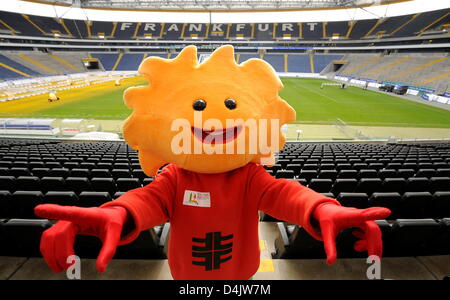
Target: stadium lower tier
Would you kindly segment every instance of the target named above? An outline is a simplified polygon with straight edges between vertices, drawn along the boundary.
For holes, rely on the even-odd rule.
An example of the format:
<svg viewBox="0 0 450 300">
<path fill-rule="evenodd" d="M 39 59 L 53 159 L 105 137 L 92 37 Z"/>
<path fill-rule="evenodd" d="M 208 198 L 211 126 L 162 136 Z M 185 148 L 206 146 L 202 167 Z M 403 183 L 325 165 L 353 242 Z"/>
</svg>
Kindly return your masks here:
<svg viewBox="0 0 450 300">
<path fill-rule="evenodd" d="M 389 207 L 393 213 L 388 219 L 377 221 L 383 234 L 385 257 L 400 257 L 442 255 L 450 255 L 450 142 L 442 143 L 412 143 L 396 144 L 362 143 L 289 143 L 279 152 L 277 162 L 274 166 L 265 168 L 276 177 L 295 180 L 312 189 L 337 199 L 344 206 L 363 208 L 378 206 Z M 36 205 L 46 203 L 87 207 L 98 206 L 121 195 L 126 191 L 152 183 L 152 179 L 145 176 L 140 167 L 136 151 L 122 142 L 82 142 L 47 140 L 0 139 L 0 256 L 25 257 L 39 257 L 39 242 L 42 232 L 53 225 L 52 221 L 36 218 L 33 210 Z M 279 221 L 261 213 L 261 226 L 272 226 L 270 238 L 266 239 L 271 259 L 311 259 L 324 258 L 323 244 L 309 236 L 301 227 Z M 142 232 L 138 239 L 117 251 L 115 258 L 160 260 L 166 258 L 165 248 L 170 230 L 170 223 Z M 361 258 L 365 255 L 352 250 L 355 239 L 350 228 L 340 233 L 337 242 L 339 258 Z M 93 237 L 79 236 L 76 245 L 76 253 L 85 258 L 96 258 L 101 243 Z"/>
</svg>

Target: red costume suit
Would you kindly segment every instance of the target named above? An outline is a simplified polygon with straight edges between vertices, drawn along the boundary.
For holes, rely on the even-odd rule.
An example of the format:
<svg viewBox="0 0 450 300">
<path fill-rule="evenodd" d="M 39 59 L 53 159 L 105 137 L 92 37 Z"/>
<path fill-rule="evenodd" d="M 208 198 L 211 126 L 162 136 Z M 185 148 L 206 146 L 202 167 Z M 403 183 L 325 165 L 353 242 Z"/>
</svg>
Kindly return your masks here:
<svg viewBox="0 0 450 300">
<path fill-rule="evenodd" d="M 310 223 L 312 210 L 319 204 L 325 202 L 337 202 L 298 184 L 298 182 L 283 179 L 277 180 L 266 172 L 262 166 L 251 163 L 245 166 L 229 172 L 214 174 L 202 174 L 184 170 L 174 165 L 166 166 L 150 185 L 130 192 L 105 206 L 123 206 L 131 214 L 135 224 L 135 229 L 121 243 L 127 243 L 136 238 L 141 231 L 168 221 L 172 224 L 168 255 L 173 277 L 177 279 L 219 279 L 224 278 L 249 279 L 259 268 L 258 209 L 275 217 L 300 225 L 317 238 L 321 237 Z M 191 191 L 195 192 L 208 193 L 209 197 L 195 202 L 187 200 Z"/>
<path fill-rule="evenodd" d="M 77 234 L 98 236 L 104 243 L 97 259 L 97 271 L 104 272 L 115 253 L 116 247 L 131 242 L 141 231 L 169 221 L 171 225 L 168 260 L 174 279 L 248 279 L 258 270 L 259 262 L 258 211 L 263 211 L 279 219 L 300 225 L 316 239 L 323 240 L 328 263 L 333 264 L 337 258 L 335 239 L 341 230 L 348 227 L 357 227 L 361 229 L 353 234 L 359 238 L 354 249 L 381 256 L 382 250 L 380 229 L 373 220 L 388 217 L 390 210 L 382 208 L 361 209 L 342 207 L 339 203 L 293 181 L 273 178 L 261 165 L 274 163 L 274 153 L 284 146 L 284 135 L 278 135 L 280 126 L 295 120 L 295 111 L 277 94 L 283 85 L 271 66 L 259 59 L 251 59 L 238 65 L 235 61 L 232 46 L 219 47 L 203 64 L 198 64 L 196 48 L 192 46 L 186 48 L 173 60 L 150 57 L 141 64 L 139 72 L 149 80 L 149 86 L 129 88 L 124 95 L 126 105 L 134 110 L 124 125 L 124 137 L 128 144 L 138 151 L 141 167 L 147 175 L 154 176 L 160 167 L 169 163 L 150 185 L 127 192 L 116 200 L 94 208 L 71 207 L 46 204 L 37 206 L 34 211 L 39 217 L 60 220 L 42 235 L 41 251 L 46 262 L 53 271 L 58 272 L 68 268 L 67 257 L 74 254 L 73 245 Z M 252 148 L 250 132 L 270 135 L 268 148 Z M 226 146 L 233 150 L 235 146 L 244 152 L 195 152 L 195 143 L 210 150 Z M 201 114 L 206 123 L 196 124 L 195 114 Z M 247 142 L 243 148 L 239 148 L 241 137 Z M 181 134 L 173 131 L 184 124 Z M 252 132 L 248 124 L 256 126 Z M 247 124 L 241 120 L 254 120 Z M 228 125 L 230 118 L 236 122 Z"/>
</svg>

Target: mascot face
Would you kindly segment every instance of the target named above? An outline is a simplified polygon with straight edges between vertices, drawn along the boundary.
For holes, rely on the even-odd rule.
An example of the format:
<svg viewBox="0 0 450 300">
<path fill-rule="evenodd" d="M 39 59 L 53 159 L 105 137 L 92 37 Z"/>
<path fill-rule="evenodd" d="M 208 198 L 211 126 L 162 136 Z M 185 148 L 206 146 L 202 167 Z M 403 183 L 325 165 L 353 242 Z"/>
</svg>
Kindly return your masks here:
<svg viewBox="0 0 450 300">
<path fill-rule="evenodd" d="M 134 87 L 127 89 L 124 94 L 125 105 L 134 110 L 124 124 L 124 137 L 128 144 L 139 152 L 139 159 L 144 172 L 152 177 L 161 166 L 167 163 L 174 163 L 187 170 L 203 173 L 217 173 L 229 171 L 245 165 L 250 162 L 274 164 L 273 154 L 284 146 L 285 139 L 280 129 L 282 125 L 295 120 L 295 111 L 277 95 L 283 86 L 272 67 L 261 59 L 250 59 L 238 65 L 235 60 L 233 47 L 228 45 L 218 48 L 200 65 L 197 60 L 197 50 L 195 46 L 189 46 L 183 49 L 175 59 L 164 59 L 157 57 L 150 57 L 143 61 L 139 68 L 139 73 L 149 81 L 149 86 Z"/>
</svg>

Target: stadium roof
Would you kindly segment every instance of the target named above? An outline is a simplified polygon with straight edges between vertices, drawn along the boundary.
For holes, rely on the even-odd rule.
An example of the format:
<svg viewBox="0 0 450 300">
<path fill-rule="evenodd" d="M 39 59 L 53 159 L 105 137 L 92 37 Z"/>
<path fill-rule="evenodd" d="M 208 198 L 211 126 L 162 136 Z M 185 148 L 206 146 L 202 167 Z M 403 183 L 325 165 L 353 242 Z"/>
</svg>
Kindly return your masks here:
<svg viewBox="0 0 450 300">
<path fill-rule="evenodd" d="M 259 10 L 292 10 L 330 8 L 352 7 L 376 5 L 396 2 L 409 1 L 407 0 L 246 0 L 248 1 L 240 0 L 41 0 L 35 2 L 40 2 L 86 8 L 121 9 L 137 9 L 186 11 L 184 10 L 203 11 L 226 11 Z"/>
</svg>

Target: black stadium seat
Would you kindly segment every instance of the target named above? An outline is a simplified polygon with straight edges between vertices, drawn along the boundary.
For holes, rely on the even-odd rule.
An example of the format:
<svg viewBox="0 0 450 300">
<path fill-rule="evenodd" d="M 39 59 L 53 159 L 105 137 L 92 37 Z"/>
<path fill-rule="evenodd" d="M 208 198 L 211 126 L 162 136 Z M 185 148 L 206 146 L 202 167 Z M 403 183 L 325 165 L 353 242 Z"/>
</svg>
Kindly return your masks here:
<svg viewBox="0 0 450 300">
<path fill-rule="evenodd" d="M 302 165 L 300 164 L 287 164 L 286 170 L 293 170 L 295 175 L 298 175 L 300 172 Z"/>
<path fill-rule="evenodd" d="M 0 176 L 0 190 L 7 190 L 11 192 L 14 192 L 16 189 L 16 180 L 14 176 Z"/>
<path fill-rule="evenodd" d="M 51 169 L 42 167 L 38 167 L 36 168 L 32 168 L 31 171 L 32 175 L 37 177 L 40 178 L 48 176 L 50 170 Z"/>
<path fill-rule="evenodd" d="M 447 255 L 450 248 L 450 218 L 444 218 L 439 221 L 440 228 L 440 234 L 437 239 L 437 243 L 436 247 L 438 252 L 438 254 L 443 254 Z"/>
<path fill-rule="evenodd" d="M 406 180 L 403 178 L 385 178 L 382 184 L 382 191 L 385 192 L 397 192 L 401 194 L 403 194 L 406 184 Z"/>
<path fill-rule="evenodd" d="M 353 169 L 358 171 L 358 172 L 363 169 L 367 169 L 368 167 L 369 166 L 365 163 L 354 163 L 352 166 Z M 376 172 L 375 169 L 374 171 Z"/>
<path fill-rule="evenodd" d="M 431 216 L 435 218 L 450 218 L 450 191 L 446 192 L 441 192 L 439 191 L 434 193 L 431 205 Z"/>
<path fill-rule="evenodd" d="M 275 164 L 269 167 L 268 168 L 268 169 L 272 170 L 275 175 L 277 171 L 282 169 L 282 166 L 279 164 Z"/>
<path fill-rule="evenodd" d="M 111 170 L 113 167 L 113 166 L 111 162 L 102 162 L 104 161 L 100 162 L 96 164 L 96 168 L 103 169 Z"/>
<path fill-rule="evenodd" d="M 378 178 L 382 179 L 383 180 L 387 178 L 396 178 L 397 176 L 397 171 L 393 169 L 383 169 L 378 171 Z"/>
<path fill-rule="evenodd" d="M 334 170 L 320 170 L 318 176 L 318 178 L 323 179 L 330 179 L 334 181 L 336 178 L 338 174 L 338 172 L 337 171 L 333 169 Z"/>
<path fill-rule="evenodd" d="M 140 180 L 137 178 L 119 178 L 116 180 L 117 190 L 118 191 L 125 192 L 133 189 L 140 188 L 141 186 Z"/>
<path fill-rule="evenodd" d="M 308 186 L 308 187 L 313 190 L 320 193 L 325 193 L 330 191 L 333 183 L 331 179 L 322 179 L 314 178 L 313 180 L 312 178 Z"/>
<path fill-rule="evenodd" d="M 355 189 L 358 182 L 356 179 L 348 178 L 338 178 L 334 183 L 332 188 L 331 191 L 335 196 L 339 195 L 339 193 L 344 192 L 353 192 Z"/>
<path fill-rule="evenodd" d="M 62 168 L 62 166 L 59 162 L 55 162 L 53 159 L 52 157 L 50 161 L 46 161 L 45 163 L 45 167 L 48 168 L 52 169 L 57 168 Z"/>
<path fill-rule="evenodd" d="M 113 195 L 117 190 L 117 188 L 113 178 L 107 178 L 95 177 L 90 180 L 90 181 L 93 191 L 103 192 L 107 192 L 111 195 Z"/>
<path fill-rule="evenodd" d="M 415 177 L 421 177 L 430 178 L 434 176 L 435 176 L 436 172 L 434 169 L 423 169 L 421 168 L 416 172 Z"/>
<path fill-rule="evenodd" d="M 277 223 L 280 234 L 278 238 L 275 241 L 276 252 L 273 254 L 273 258 L 282 259 L 309 258 L 324 258 L 326 257 L 324 249 L 323 242 L 316 240 L 301 227 L 297 226 L 287 226 L 282 222 Z"/>
<path fill-rule="evenodd" d="M 146 178 L 142 181 L 142 185 L 145 186 L 152 183 L 153 179 L 152 177 L 148 177 Z"/>
<path fill-rule="evenodd" d="M 428 192 L 405 192 L 400 202 L 398 213 L 398 218 L 425 218 L 429 217 L 432 200 L 432 195 Z"/>
<path fill-rule="evenodd" d="M 127 169 L 112 169 L 111 172 L 112 177 L 116 180 L 119 178 L 131 178 L 131 172 Z"/>
<path fill-rule="evenodd" d="M 389 193 L 381 192 L 383 193 L 376 192 L 371 195 L 368 201 L 369 208 L 370 207 L 385 207 L 390 209 L 391 213 L 388 219 L 395 219 L 401 200 L 401 196 L 399 193 L 393 192 L 387 192 Z"/>
<path fill-rule="evenodd" d="M 359 179 L 364 178 L 378 178 L 378 174 L 376 170 L 374 169 L 360 169 L 358 173 L 358 177 Z"/>
<path fill-rule="evenodd" d="M 84 207 L 97 207 L 103 204 L 112 200 L 111 195 L 107 192 L 101 192 L 95 191 L 97 192 L 92 192 L 88 191 L 90 192 L 81 192 L 79 196 L 79 206 Z"/>
<path fill-rule="evenodd" d="M 402 168 L 397 171 L 398 176 L 402 178 L 407 179 L 414 176 L 415 175 L 415 171 L 412 169 L 408 169 Z"/>
<path fill-rule="evenodd" d="M 290 160 L 288 159 L 279 159 L 278 161 L 277 159 L 277 163 L 279 166 L 280 164 L 283 169 L 285 169 L 290 162 Z"/>
<path fill-rule="evenodd" d="M 66 168 L 54 168 L 49 171 L 49 175 L 47 176 L 54 177 L 58 177 L 67 178 L 70 174 L 70 170 Z"/>
<path fill-rule="evenodd" d="M 91 162 L 81 162 L 79 166 L 82 169 L 86 169 L 90 170 L 95 169 L 96 165 L 95 163 Z"/>
<path fill-rule="evenodd" d="M 11 169 L 10 167 L 9 173 L 10 175 L 15 177 L 24 176 L 30 176 L 32 175 L 28 168 L 20 167 L 12 167 Z"/>
<path fill-rule="evenodd" d="M 411 177 L 413 178 L 408 178 L 406 181 L 405 191 L 408 192 L 424 192 L 429 190 L 429 182 L 428 178 L 424 177 Z"/>
<path fill-rule="evenodd" d="M 294 178 L 295 175 L 293 170 L 278 170 L 276 173 L 276 178 Z"/>
<path fill-rule="evenodd" d="M 340 193 L 337 197 L 336 199 L 340 202 L 341 205 L 348 207 L 353 207 L 363 209 L 368 207 L 368 195 L 365 193 Z"/>
<path fill-rule="evenodd" d="M 14 217 L 14 212 L 12 207 L 13 205 L 11 192 L 4 190 L 0 190 L 0 219 L 6 219 Z"/>
<path fill-rule="evenodd" d="M 113 195 L 113 199 L 115 200 L 125 194 L 127 192 L 117 192 Z"/>
<path fill-rule="evenodd" d="M 116 169 L 130 169 L 130 165 L 127 163 L 113 163 L 113 168 Z"/>
<path fill-rule="evenodd" d="M 68 169 L 71 170 L 79 167 L 79 163 L 77 162 L 69 161 L 71 162 L 65 162 L 63 163 L 63 167 Z"/>
<path fill-rule="evenodd" d="M 301 170 L 300 175 L 299 173 L 299 178 L 303 178 L 304 179 L 308 182 L 313 178 L 317 178 L 318 172 L 315 170 Z"/>
<path fill-rule="evenodd" d="M 360 179 L 355 189 L 355 192 L 368 194 L 370 196 L 372 193 L 381 191 L 382 181 L 381 179 L 377 178 L 363 178 L 361 179 Z"/>
<path fill-rule="evenodd" d="M 6 161 L 0 160 L 0 168 L 8 168 L 8 169 L 12 166 L 12 162 L 10 161 Z"/>
<path fill-rule="evenodd" d="M 439 177 L 450 177 L 450 168 L 438 168 L 436 172 L 436 176 Z"/>
<path fill-rule="evenodd" d="M 45 193 L 49 191 L 66 191 L 67 187 L 65 181 L 63 177 L 43 177 L 40 182 L 41 186 L 41 191 Z"/>
<path fill-rule="evenodd" d="M 449 191 L 450 193 L 450 177 L 431 177 L 429 181 L 430 184 L 429 191 L 432 193 L 439 191 Z"/>
<path fill-rule="evenodd" d="M 355 172 L 356 173 L 358 172 L 356 170 L 352 170 L 352 168 L 351 164 L 347 163 L 337 163 L 336 165 L 336 169 L 339 173 L 338 178 L 341 175 L 342 171 L 346 170 L 350 170 Z M 355 177 L 351 177 L 354 178 L 356 178 L 356 174 Z M 345 178 L 347 177 L 343 177 L 341 178 Z"/>
<path fill-rule="evenodd" d="M 71 170 L 70 177 L 90 177 L 90 170 L 88 169 L 75 168 Z"/>
<path fill-rule="evenodd" d="M 91 177 L 94 178 L 112 178 L 112 176 L 108 169 L 91 169 L 90 174 Z"/>
<path fill-rule="evenodd" d="M 390 245 L 388 254 L 394 256 L 415 256 L 428 255 L 436 251 L 437 238 L 439 237 L 440 230 L 440 226 L 434 219 L 399 219 L 393 224 L 390 236 L 389 243 Z"/>
<path fill-rule="evenodd" d="M 51 222 L 47 220 L 43 220 L 35 219 L 37 220 L 21 219 L 11 219 L 4 223 L 0 223 L 0 255 L 3 256 L 41 257 L 39 248 L 41 236 L 43 232 L 52 226 Z"/>
<path fill-rule="evenodd" d="M 318 164 L 308 162 L 306 163 L 302 166 L 302 170 L 312 170 L 317 171 L 319 167 Z"/>
<path fill-rule="evenodd" d="M 358 174 L 359 173 L 355 170 L 353 170 L 343 169 L 339 171 L 337 178 L 348 179 L 356 179 Z"/>
<path fill-rule="evenodd" d="M 84 191 L 91 191 L 92 189 L 91 183 L 87 177 L 67 177 L 65 181 L 66 182 L 67 190 L 72 191 L 73 191 L 77 194 L 79 194 Z"/>
<path fill-rule="evenodd" d="M 142 169 L 133 169 L 131 173 L 133 178 L 137 178 L 141 180 L 142 181 L 146 178 L 148 177 L 143 171 Z"/>
<path fill-rule="evenodd" d="M 374 162 L 375 163 L 369 163 L 369 169 L 376 169 L 374 170 L 378 171 L 384 168 L 384 165 L 382 163 L 378 163 Z"/>
<path fill-rule="evenodd" d="M 38 205 L 43 203 L 44 196 L 42 192 L 38 191 L 17 191 L 12 194 L 12 207 L 13 217 L 16 218 L 30 219 L 37 218 L 34 213 L 34 208 Z"/>
<path fill-rule="evenodd" d="M 38 177 L 34 176 L 19 176 L 16 180 L 17 187 L 21 190 L 28 191 L 36 191 L 40 190 L 40 180 Z"/>
<path fill-rule="evenodd" d="M 44 203 L 48 203 L 61 205 L 70 206 L 79 206 L 79 203 L 78 198 L 75 192 L 68 191 L 64 192 L 58 191 L 50 191 L 45 194 L 44 199 Z"/>
</svg>

